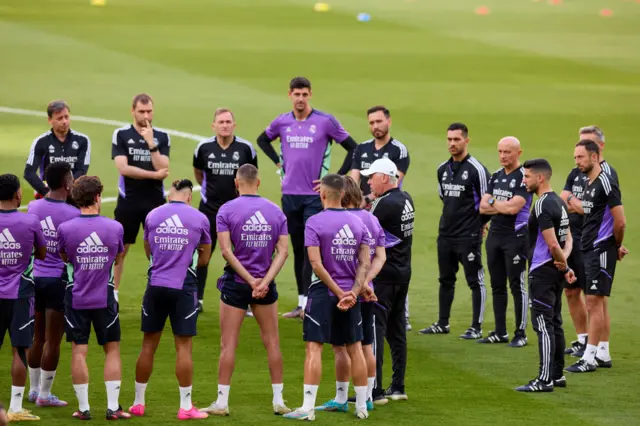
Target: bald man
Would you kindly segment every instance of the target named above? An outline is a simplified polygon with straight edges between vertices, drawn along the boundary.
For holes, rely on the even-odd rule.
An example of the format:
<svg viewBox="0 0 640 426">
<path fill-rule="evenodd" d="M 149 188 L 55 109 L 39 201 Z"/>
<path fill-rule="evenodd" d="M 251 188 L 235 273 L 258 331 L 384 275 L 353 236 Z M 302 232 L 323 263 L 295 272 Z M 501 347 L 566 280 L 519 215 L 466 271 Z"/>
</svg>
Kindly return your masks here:
<svg viewBox="0 0 640 426">
<path fill-rule="evenodd" d="M 522 151 L 518 138 L 510 136 L 501 139 L 498 143 L 499 160 L 502 167 L 491 176 L 487 189 L 480 203 L 480 213 L 492 216 L 489 233 L 486 243 L 487 259 L 491 280 L 495 325 L 495 329 L 486 338 L 478 340 L 479 343 L 508 343 L 512 347 L 524 347 L 527 343 L 526 333 L 528 301 L 528 293 L 525 280 L 527 257 L 527 227 L 532 196 L 527 191 L 523 180 L 524 172 L 519 161 Z M 507 279 L 513 294 L 516 325 L 514 336 L 510 343 L 506 325 L 506 314 L 508 302 L 507 287 Z"/>
</svg>

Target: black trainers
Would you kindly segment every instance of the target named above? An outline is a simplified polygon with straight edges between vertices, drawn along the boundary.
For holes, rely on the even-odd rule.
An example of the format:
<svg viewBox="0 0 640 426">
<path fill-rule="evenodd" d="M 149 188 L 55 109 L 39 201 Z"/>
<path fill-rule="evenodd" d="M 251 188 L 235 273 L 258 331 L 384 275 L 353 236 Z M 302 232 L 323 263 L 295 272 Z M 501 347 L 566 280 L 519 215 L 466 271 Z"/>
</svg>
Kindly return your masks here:
<svg viewBox="0 0 640 426">
<path fill-rule="evenodd" d="M 595 362 L 596 360 L 597 367 L 602 368 L 612 368 L 612 360 L 610 359 L 607 361 L 605 361 L 597 357 L 595 357 Z"/>
<path fill-rule="evenodd" d="M 567 381 L 565 376 L 563 376 L 561 377 L 553 380 L 553 386 L 556 387 L 566 388 L 567 386 Z"/>
<path fill-rule="evenodd" d="M 372 397 L 374 398 L 373 399 L 373 403 L 376 405 L 384 405 L 388 403 L 389 401 L 387 397 L 383 394 Z M 355 396 L 354 398 L 354 404 L 355 402 Z"/>
<path fill-rule="evenodd" d="M 442 326 L 438 322 L 434 323 L 430 326 L 419 331 L 422 334 L 449 334 L 450 332 L 450 327 L 449 325 L 443 326 Z"/>
<path fill-rule="evenodd" d="M 408 400 L 408 397 L 404 391 L 404 389 L 399 389 L 395 388 L 391 385 L 390 387 L 386 389 L 383 396 L 388 399 L 395 401 L 404 400 Z"/>
<path fill-rule="evenodd" d="M 574 373 L 578 373 L 591 372 L 596 371 L 597 367 L 597 363 L 589 363 L 582 359 L 580 359 L 575 363 L 565 369 L 565 371 Z"/>
<path fill-rule="evenodd" d="M 470 340 L 474 340 L 482 338 L 482 330 L 478 330 L 472 327 L 469 327 L 464 333 L 459 336 L 461 339 Z"/>
<path fill-rule="evenodd" d="M 528 384 L 515 388 L 516 391 L 521 392 L 552 392 L 554 389 L 554 384 L 551 382 L 543 382 L 537 378 L 530 381 Z"/>
<path fill-rule="evenodd" d="M 565 349 L 565 355 L 572 355 L 575 353 L 581 352 L 583 353 L 586 347 L 586 345 L 581 343 L 578 341 L 573 341 L 572 343 L 571 341 L 571 346 Z"/>
<path fill-rule="evenodd" d="M 526 346 L 528 342 L 526 335 L 516 334 L 509 344 L 508 346 L 517 348 Z"/>
<path fill-rule="evenodd" d="M 503 336 L 498 335 L 495 331 L 491 331 L 487 337 L 477 340 L 478 343 L 488 344 L 499 343 L 509 343 L 508 334 L 502 335 Z"/>
</svg>

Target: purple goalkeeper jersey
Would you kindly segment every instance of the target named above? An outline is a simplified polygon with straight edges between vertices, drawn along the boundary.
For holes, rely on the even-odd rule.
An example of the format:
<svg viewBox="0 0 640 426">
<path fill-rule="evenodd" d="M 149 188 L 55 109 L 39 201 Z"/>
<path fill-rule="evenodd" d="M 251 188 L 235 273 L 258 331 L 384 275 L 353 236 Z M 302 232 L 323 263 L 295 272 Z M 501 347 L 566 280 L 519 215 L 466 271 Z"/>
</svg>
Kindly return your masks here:
<svg viewBox="0 0 640 426">
<path fill-rule="evenodd" d="M 217 232 L 229 232 L 233 248 L 234 254 L 245 268 L 253 277 L 260 278 L 264 277 L 271 266 L 277 242 L 280 236 L 288 236 L 287 222 L 286 217 L 277 205 L 266 199 L 256 195 L 243 195 L 238 198 L 224 204 L 220 209 L 216 218 L 216 224 Z M 228 266 L 224 269 L 229 273 L 234 273 L 236 282 L 242 283 L 246 282 Z"/>
<path fill-rule="evenodd" d="M 198 261 L 198 245 L 211 244 L 210 227 L 209 221 L 205 215 L 188 204 L 181 202 L 170 202 L 151 211 L 146 218 L 144 230 L 144 239 L 148 242 L 151 253 L 151 259 L 149 271 L 149 285 L 153 286 L 180 289 L 187 287 L 193 288 L 197 283 L 196 269 Z"/>
<path fill-rule="evenodd" d="M 59 278 L 64 268 L 64 263 L 60 257 L 58 247 L 57 228 L 63 223 L 80 215 L 79 209 L 68 204 L 64 201 L 55 200 L 48 198 L 32 201 L 28 206 L 28 212 L 37 216 L 40 220 L 40 222 L 46 242 L 47 250 L 45 260 L 35 260 L 34 265 L 34 277 L 51 277 Z"/>
<path fill-rule="evenodd" d="M 284 174 L 282 185 L 282 193 L 293 195 L 318 195 L 314 190 L 313 181 L 321 178 L 328 173 L 331 159 L 331 144 L 333 140 L 340 144 L 350 136 L 337 120 L 329 114 L 313 109 L 309 116 L 301 121 L 296 120 L 293 112 L 284 113 L 275 119 L 266 129 L 266 133 L 271 141 L 279 137 L 281 144 L 281 162 Z"/>
<path fill-rule="evenodd" d="M 34 247 L 44 247 L 46 243 L 38 218 L 34 215 L 20 212 L 16 210 L 0 210 L 0 299 L 17 299 L 20 292 L 20 297 L 33 296 L 34 288 L 32 275 L 34 255 L 33 257 Z"/>
<path fill-rule="evenodd" d="M 82 215 L 61 224 L 58 228 L 58 245 L 60 252 L 67 255 L 67 273 L 68 287 L 72 286 L 72 309 L 99 309 L 107 307 L 109 288 L 114 286 L 113 269 L 117 255 L 123 252 L 123 226 L 114 220 L 98 215 Z"/>
<path fill-rule="evenodd" d="M 347 291 L 351 290 L 355 282 L 358 262 L 358 253 L 360 246 L 369 244 L 368 230 L 362 220 L 352 213 L 344 209 L 327 209 L 307 219 L 305 228 L 305 247 L 319 247 L 323 265 L 331 277 L 342 290 Z M 313 274 L 311 286 L 321 285 L 320 280 Z"/>
</svg>

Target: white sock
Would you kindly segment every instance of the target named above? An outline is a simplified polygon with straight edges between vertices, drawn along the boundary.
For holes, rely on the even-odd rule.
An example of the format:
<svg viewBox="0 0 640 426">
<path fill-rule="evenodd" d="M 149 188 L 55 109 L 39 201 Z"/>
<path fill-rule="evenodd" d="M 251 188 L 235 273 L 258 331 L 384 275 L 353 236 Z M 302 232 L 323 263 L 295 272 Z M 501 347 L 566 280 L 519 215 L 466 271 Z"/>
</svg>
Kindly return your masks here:
<svg viewBox="0 0 640 426">
<path fill-rule="evenodd" d="M 139 405 L 145 405 L 145 392 L 146 394 L 147 383 L 141 383 L 135 382 L 135 395 L 134 406 Z"/>
<path fill-rule="evenodd" d="M 305 384 L 303 388 L 304 390 L 304 397 L 302 409 L 305 411 L 310 411 L 315 408 L 317 392 L 319 385 L 307 385 Z"/>
<path fill-rule="evenodd" d="M 11 386 L 11 399 L 9 411 L 16 412 L 22 411 L 22 407 L 23 395 L 26 387 Z"/>
<path fill-rule="evenodd" d="M 304 302 L 304 295 L 299 295 L 298 298 L 298 305 L 299 307 L 303 307 L 304 308 L 303 304 Z"/>
<path fill-rule="evenodd" d="M 600 341 L 598 347 L 596 354 L 596 357 L 603 361 L 607 361 L 611 360 L 611 357 L 609 351 L 609 342 L 606 342 Z"/>
<path fill-rule="evenodd" d="M 309 297 L 305 296 L 303 298 L 302 308 L 303 310 L 306 309 L 307 302 Z"/>
<path fill-rule="evenodd" d="M 584 345 L 586 343 L 588 335 L 587 333 L 583 334 L 579 334 L 577 335 L 579 343 L 583 344 Z"/>
<path fill-rule="evenodd" d="M 49 371 L 41 370 L 40 380 L 41 380 L 39 396 L 40 398 L 45 399 L 49 397 L 54 380 L 55 379 L 56 371 Z"/>
<path fill-rule="evenodd" d="M 356 411 L 366 411 L 367 391 L 367 386 L 354 386 L 354 388 L 356 395 Z"/>
<path fill-rule="evenodd" d="M 179 387 L 180 393 L 180 408 L 187 411 L 191 410 L 193 408 L 191 395 L 192 391 L 192 386 L 187 386 L 189 387 Z"/>
<path fill-rule="evenodd" d="M 597 350 L 597 346 L 591 344 L 587 344 L 584 354 L 582 358 L 585 361 L 591 364 L 595 363 L 595 357 Z"/>
<path fill-rule="evenodd" d="M 282 406 L 284 405 L 283 394 L 283 384 L 272 384 L 273 394 L 273 399 L 272 404 L 274 405 L 278 405 Z"/>
<path fill-rule="evenodd" d="M 105 383 L 107 392 L 108 402 L 108 409 L 113 411 L 117 411 L 119 407 L 119 396 L 121 384 L 121 381 L 117 380 L 118 381 L 106 381 Z"/>
<path fill-rule="evenodd" d="M 372 400 L 372 393 L 375 383 L 375 376 L 373 377 L 368 377 L 367 380 L 367 400 Z"/>
<path fill-rule="evenodd" d="M 29 369 L 30 385 L 29 393 L 34 392 L 39 393 L 40 391 L 40 386 L 41 368 L 30 368 L 29 366 L 28 371 Z"/>
<path fill-rule="evenodd" d="M 216 405 L 221 408 L 226 407 L 228 406 L 228 402 L 230 390 L 230 385 L 220 385 L 219 383 L 218 388 L 218 394 L 216 402 Z"/>
<path fill-rule="evenodd" d="M 347 391 L 348 393 L 349 382 L 340 382 L 336 381 L 336 395 L 334 399 L 336 403 L 343 404 L 347 402 L 348 396 Z"/>
<path fill-rule="evenodd" d="M 83 412 L 91 409 L 90 408 L 88 397 L 88 383 L 85 384 L 73 385 L 79 405 L 79 411 Z"/>
</svg>

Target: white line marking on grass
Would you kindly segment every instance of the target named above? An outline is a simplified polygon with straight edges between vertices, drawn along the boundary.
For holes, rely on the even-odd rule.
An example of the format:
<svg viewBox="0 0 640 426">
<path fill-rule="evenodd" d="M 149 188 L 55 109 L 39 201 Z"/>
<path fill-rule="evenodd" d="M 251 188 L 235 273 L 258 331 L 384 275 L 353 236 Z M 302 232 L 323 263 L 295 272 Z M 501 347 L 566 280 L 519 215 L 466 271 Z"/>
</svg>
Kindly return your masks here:
<svg viewBox="0 0 640 426">
<path fill-rule="evenodd" d="M 73 115 L 72 118 L 73 121 L 85 122 L 120 127 L 126 126 L 132 124 L 124 122 L 94 117 L 89 117 Z M 30 110 L 1 106 L 0 107 L 0 113 L 12 114 L 47 118 L 47 113 L 40 111 Z M 208 137 L 172 129 L 166 129 L 157 127 L 156 129 L 160 130 L 170 135 L 193 140 L 200 142 Z M 117 197 L 107 197 L 102 200 L 103 203 L 109 203 L 117 201 Z M 202 189 L 198 184 L 192 189 L 195 191 Z M 26 210 L 28 206 L 22 206 L 19 210 Z M 167 195 L 168 191 L 165 191 L 165 195 Z"/>
</svg>

